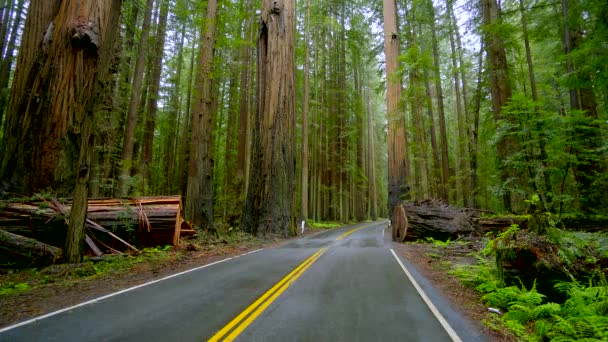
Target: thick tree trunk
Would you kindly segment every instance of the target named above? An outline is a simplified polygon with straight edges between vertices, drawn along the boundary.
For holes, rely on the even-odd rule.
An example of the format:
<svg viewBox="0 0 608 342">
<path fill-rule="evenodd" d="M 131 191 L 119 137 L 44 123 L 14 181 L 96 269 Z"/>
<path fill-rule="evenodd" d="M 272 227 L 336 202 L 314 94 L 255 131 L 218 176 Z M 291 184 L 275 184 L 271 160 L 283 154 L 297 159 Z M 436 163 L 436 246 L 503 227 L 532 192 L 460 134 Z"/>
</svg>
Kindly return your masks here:
<svg viewBox="0 0 608 342">
<path fill-rule="evenodd" d="M 56 175 L 55 171 L 64 149 L 69 151 L 69 140 L 65 141 L 67 146 L 60 143 L 66 138 L 68 129 L 67 120 L 63 115 L 53 118 L 49 117 L 47 110 L 43 115 L 36 110 L 26 110 L 31 102 L 42 110 L 43 106 L 39 103 L 40 96 L 51 92 L 46 84 L 36 87 L 41 88 L 39 92 L 33 86 L 34 77 L 48 70 L 43 70 L 40 62 L 45 59 L 53 36 L 53 22 L 61 1 L 55 0 L 31 2 L 29 7 L 12 84 L 5 124 L 0 156 L 2 160 L 0 167 L 1 189 L 20 194 L 29 194 L 48 187 L 66 193 L 72 189 L 73 182 L 62 182 L 58 179 L 64 176 L 70 180 L 71 170 L 67 170 L 67 175 Z M 73 154 L 63 154 L 65 160 Z M 44 146 L 39 143 L 45 141 Z"/>
<path fill-rule="evenodd" d="M 399 66 L 399 48 L 400 42 L 397 23 L 397 9 L 395 0 L 383 0 L 384 27 L 384 43 L 386 59 L 387 97 L 388 127 L 388 157 L 389 161 L 388 170 L 388 190 L 389 196 L 388 200 L 389 212 L 394 213 L 394 208 L 409 194 L 409 186 L 408 182 L 409 172 L 408 148 L 407 141 L 405 118 L 399 106 L 402 88 L 402 83 L 398 72 Z"/>
<path fill-rule="evenodd" d="M 214 141 L 215 117 L 213 91 L 213 61 L 215 48 L 216 34 L 217 0 L 209 0 L 207 4 L 206 19 L 201 31 L 199 70 L 195 87 L 195 100 L 192 119 L 192 136 L 190 152 L 188 181 L 185 206 L 187 219 L 200 228 L 205 230 L 213 228 L 213 145 Z"/>
<path fill-rule="evenodd" d="M 295 0 L 263 0 L 258 43 L 258 56 L 257 109 L 255 114 L 252 156 L 249 190 L 241 227 L 243 230 L 262 235 L 270 233 L 279 233 L 285 236 L 288 235 L 294 213 L 293 202 L 295 187 L 295 116 Z"/>
<path fill-rule="evenodd" d="M 29 158 L 16 165 L 31 165 L 33 173 L 32 182 L 28 185 L 29 191 L 34 191 L 42 185 L 55 186 L 67 193 L 74 184 L 62 179 L 75 179 L 74 207 L 70 220 L 65 256 L 68 261 L 73 262 L 80 260 L 80 247 L 84 239 L 84 223 L 88 186 L 93 117 L 100 99 L 113 51 L 117 24 L 122 0 L 108 0 L 101 2 L 89 0 L 85 1 L 62 1 L 59 7 L 47 8 L 37 3 L 32 3 L 28 17 L 28 28 L 39 34 L 42 23 L 33 18 L 42 14 L 48 26 L 45 34 L 38 37 L 42 42 L 42 50 L 34 48 L 38 53 L 34 59 L 35 63 L 30 65 L 26 55 L 21 65 L 27 73 L 27 82 L 15 81 L 14 105 L 11 115 L 16 117 L 10 132 L 24 139 L 19 145 L 32 147 L 19 151 L 12 150 L 8 153 L 21 152 L 25 154 L 12 158 Z M 24 40 L 24 47 L 33 47 L 28 39 Z M 66 183 L 60 187 L 58 180 Z M 62 72 L 56 73 L 59 66 Z M 24 91 L 29 87 L 25 94 L 18 91 Z M 8 163 L 9 168 L 16 168 Z"/>
</svg>

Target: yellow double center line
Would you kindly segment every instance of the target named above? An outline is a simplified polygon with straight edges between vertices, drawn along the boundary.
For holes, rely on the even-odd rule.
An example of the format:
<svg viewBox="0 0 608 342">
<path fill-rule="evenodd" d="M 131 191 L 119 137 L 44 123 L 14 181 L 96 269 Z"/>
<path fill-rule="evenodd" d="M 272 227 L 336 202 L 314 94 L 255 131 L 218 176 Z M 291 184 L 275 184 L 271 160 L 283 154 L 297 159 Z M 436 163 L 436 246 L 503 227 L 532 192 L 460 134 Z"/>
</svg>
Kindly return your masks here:
<svg viewBox="0 0 608 342">
<path fill-rule="evenodd" d="M 318 260 L 321 255 L 325 253 L 327 247 L 321 249 L 312 255 L 275 285 L 241 313 L 211 338 L 207 341 L 232 341 L 241 333 L 274 301 L 313 264 Z"/>
<path fill-rule="evenodd" d="M 313 264 L 327 251 L 328 247 L 324 247 L 312 255 L 303 262 L 258 299 L 207 341 L 211 342 L 220 341 L 232 341 L 237 337 L 270 305 L 294 282 Z M 353 233 L 368 226 L 364 226 L 356 229 L 351 230 L 337 237 L 336 241 L 341 240 Z"/>
</svg>

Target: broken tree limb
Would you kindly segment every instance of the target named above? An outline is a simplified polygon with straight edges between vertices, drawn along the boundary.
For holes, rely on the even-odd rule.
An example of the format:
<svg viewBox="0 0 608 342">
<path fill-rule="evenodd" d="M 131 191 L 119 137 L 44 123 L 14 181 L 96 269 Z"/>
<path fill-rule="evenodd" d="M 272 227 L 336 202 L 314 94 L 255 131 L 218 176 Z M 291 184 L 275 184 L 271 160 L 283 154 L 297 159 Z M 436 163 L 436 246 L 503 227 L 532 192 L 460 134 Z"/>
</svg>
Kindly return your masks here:
<svg viewBox="0 0 608 342">
<path fill-rule="evenodd" d="M 23 263 L 29 266 L 30 265 L 43 266 L 53 264 L 61 258 L 62 253 L 61 249 L 41 242 L 36 240 L 0 230 L 0 255 L 11 257 L 13 262 Z"/>
<path fill-rule="evenodd" d="M 85 241 L 86 243 L 96 256 L 98 256 L 98 257 L 103 255 L 103 252 L 97 246 L 93 241 L 88 234 L 85 234 Z"/>
</svg>

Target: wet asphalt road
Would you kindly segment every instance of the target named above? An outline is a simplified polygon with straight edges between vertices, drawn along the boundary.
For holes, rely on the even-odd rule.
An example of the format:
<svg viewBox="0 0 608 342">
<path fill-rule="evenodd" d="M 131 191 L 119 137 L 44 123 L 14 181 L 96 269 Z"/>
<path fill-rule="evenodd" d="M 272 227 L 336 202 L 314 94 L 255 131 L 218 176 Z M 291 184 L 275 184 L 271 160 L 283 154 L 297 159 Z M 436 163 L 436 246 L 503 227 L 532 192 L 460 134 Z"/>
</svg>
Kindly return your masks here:
<svg viewBox="0 0 608 342">
<path fill-rule="evenodd" d="M 272 301 L 266 300 L 266 308 L 257 314 L 250 324 L 240 328 L 236 341 L 422 341 L 437 342 L 453 340 L 416 291 L 391 252 L 389 233 L 385 221 L 353 225 L 294 240 L 277 248 L 258 251 L 143 287 L 0 333 L 1 341 L 205 341 L 214 335 L 311 256 L 323 248 L 324 253 L 315 261 L 306 265 L 301 274 Z M 482 341 L 474 329 L 440 298 L 437 303 L 432 292 L 430 297 L 463 341 Z"/>
</svg>

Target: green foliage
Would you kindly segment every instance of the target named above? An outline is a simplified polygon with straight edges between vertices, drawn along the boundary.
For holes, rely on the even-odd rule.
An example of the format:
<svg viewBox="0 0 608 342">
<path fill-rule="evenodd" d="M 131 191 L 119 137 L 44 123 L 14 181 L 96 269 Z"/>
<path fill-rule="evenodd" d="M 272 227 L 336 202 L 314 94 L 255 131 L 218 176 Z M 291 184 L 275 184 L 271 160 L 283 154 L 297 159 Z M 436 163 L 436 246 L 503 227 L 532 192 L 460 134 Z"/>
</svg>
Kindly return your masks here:
<svg viewBox="0 0 608 342">
<path fill-rule="evenodd" d="M 498 308 L 505 312 L 503 316 L 484 319 L 484 323 L 493 329 L 500 330 L 503 325 L 521 340 L 528 341 L 603 341 L 608 339 L 608 283 L 603 272 L 599 277 L 599 281 L 590 280 L 586 286 L 575 280 L 558 283 L 555 288 L 566 295 L 566 300 L 561 304 L 549 301 L 547 297 L 536 290 L 536 281 L 529 290 L 524 285 L 504 287 L 496 265 L 489 262 L 484 257 L 490 256 L 501 248 L 517 248 L 520 240 L 528 239 L 527 233 L 515 225 L 498 235 L 496 239 L 489 240 L 485 248 L 478 256 L 478 265 L 455 265 L 450 273 L 456 276 L 466 285 L 474 288 L 483 295 L 481 299 L 490 307 Z M 601 234 L 566 232 L 554 228 L 549 230 L 551 236 L 546 242 L 557 239 L 560 243 L 560 258 L 571 257 L 572 262 L 579 260 L 581 255 L 586 255 L 585 247 L 605 245 L 606 238 Z"/>
<path fill-rule="evenodd" d="M 0 286 L 0 296 L 10 295 L 29 290 L 30 289 L 30 285 L 26 283 L 18 283 L 8 282 L 1 285 Z"/>
<path fill-rule="evenodd" d="M 337 222 L 317 222 L 313 220 L 308 220 L 308 224 L 314 229 L 325 229 L 336 228 L 341 226 L 341 224 Z"/>
</svg>

